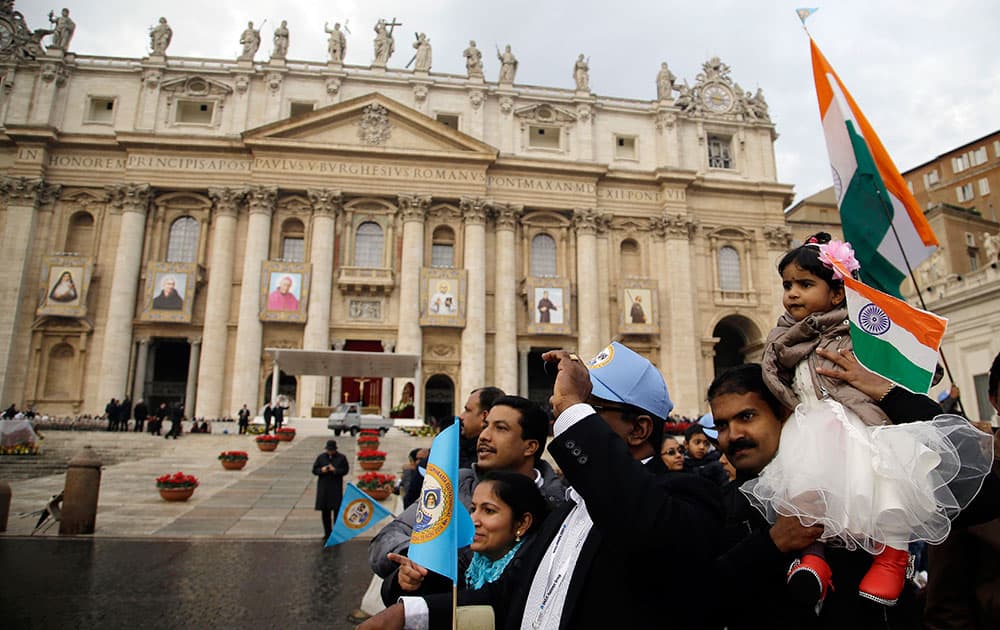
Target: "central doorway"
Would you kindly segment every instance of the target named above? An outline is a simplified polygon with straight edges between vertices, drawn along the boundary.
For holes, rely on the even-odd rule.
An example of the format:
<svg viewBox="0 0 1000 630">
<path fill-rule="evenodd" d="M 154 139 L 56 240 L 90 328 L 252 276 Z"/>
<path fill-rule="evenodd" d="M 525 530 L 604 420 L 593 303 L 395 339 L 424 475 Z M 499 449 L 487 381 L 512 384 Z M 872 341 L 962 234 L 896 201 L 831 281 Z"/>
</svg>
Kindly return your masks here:
<svg viewBox="0 0 1000 630">
<path fill-rule="evenodd" d="M 441 374 L 435 374 L 428 379 L 425 388 L 425 408 L 424 417 L 426 422 L 432 426 L 440 426 L 441 422 L 450 418 L 454 417 L 454 384 L 448 376 Z"/>
</svg>

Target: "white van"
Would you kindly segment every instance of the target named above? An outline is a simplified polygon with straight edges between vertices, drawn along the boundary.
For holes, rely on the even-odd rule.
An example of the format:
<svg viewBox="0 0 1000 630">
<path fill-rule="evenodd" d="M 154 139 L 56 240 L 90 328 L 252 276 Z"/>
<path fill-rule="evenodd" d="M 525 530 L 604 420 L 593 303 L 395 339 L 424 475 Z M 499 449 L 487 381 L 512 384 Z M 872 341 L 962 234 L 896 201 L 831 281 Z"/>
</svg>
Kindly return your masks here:
<svg viewBox="0 0 1000 630">
<path fill-rule="evenodd" d="M 349 432 L 352 436 L 357 434 L 362 429 L 371 429 L 378 430 L 380 435 L 384 435 L 393 425 L 393 420 L 385 418 L 378 414 L 363 414 L 361 402 L 346 402 L 339 405 L 330 415 L 328 421 L 328 428 L 333 430 L 338 437 L 342 432 Z"/>
</svg>

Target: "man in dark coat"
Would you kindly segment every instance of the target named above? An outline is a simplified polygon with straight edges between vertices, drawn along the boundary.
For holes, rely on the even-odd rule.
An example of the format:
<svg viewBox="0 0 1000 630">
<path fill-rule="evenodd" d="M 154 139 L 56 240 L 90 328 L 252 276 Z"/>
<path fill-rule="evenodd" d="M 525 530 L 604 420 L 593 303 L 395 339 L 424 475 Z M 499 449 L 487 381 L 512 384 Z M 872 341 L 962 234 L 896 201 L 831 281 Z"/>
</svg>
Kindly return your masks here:
<svg viewBox="0 0 1000 630">
<path fill-rule="evenodd" d="M 140 399 L 135 406 L 133 413 L 135 420 L 134 432 L 143 432 L 144 428 L 144 424 L 149 414 L 148 412 L 148 408 L 144 401 Z"/>
<path fill-rule="evenodd" d="M 118 423 L 118 405 L 116 399 L 112 398 L 106 406 L 105 408 L 105 412 L 108 423 L 107 431 L 116 431 Z"/>
<path fill-rule="evenodd" d="M 272 406 L 273 411 L 272 411 L 275 430 L 280 429 L 283 424 L 285 407 L 282 406 L 280 402 L 279 402 Z"/>
<path fill-rule="evenodd" d="M 832 568 L 834 584 L 817 612 L 812 604 L 796 603 L 786 585 L 787 570 L 800 551 L 821 536 L 822 526 L 804 527 L 795 517 L 780 517 L 770 525 L 737 488 L 744 482 L 757 476 L 777 453 L 782 424 L 790 413 L 765 386 L 759 364 L 747 364 L 726 371 L 717 377 L 707 391 L 721 447 L 737 470 L 736 482 L 725 489 L 724 504 L 726 519 L 722 540 L 724 548 L 713 569 L 714 581 L 721 593 L 709 611 L 719 626 L 734 630 L 746 628 L 888 629 L 920 627 L 915 589 L 909 580 L 896 606 L 886 607 L 858 596 L 858 585 L 872 563 L 871 554 L 827 546 L 826 559 Z M 907 391 L 860 367 L 852 355 L 840 356 L 818 349 L 843 369 L 838 371 L 824 370 L 823 374 L 844 380 L 873 398 L 894 422 L 929 420 L 941 411 L 929 397 Z"/>
<path fill-rule="evenodd" d="M 250 411 L 245 403 L 238 413 L 238 432 L 240 435 L 247 434 L 250 417 Z"/>
<path fill-rule="evenodd" d="M 181 433 L 182 428 L 183 410 L 181 403 L 178 402 L 171 406 L 169 413 L 171 423 L 170 428 L 164 439 L 172 437 L 176 440 Z"/>
<path fill-rule="evenodd" d="M 128 432 L 128 422 L 132 413 L 132 405 L 130 397 L 126 397 L 119 405 L 118 419 L 119 425 L 119 431 Z"/>
<path fill-rule="evenodd" d="M 348 473 L 349 469 L 347 458 L 337 450 L 337 444 L 335 440 L 327 440 L 325 451 L 316 458 L 312 468 L 312 473 L 318 476 L 315 509 L 321 511 L 321 515 L 324 529 L 324 542 L 328 539 L 332 531 L 332 518 L 339 510 L 343 494 L 343 477 Z"/>
<path fill-rule="evenodd" d="M 265 425 L 265 429 L 264 434 L 269 434 L 272 420 L 274 413 L 271 403 L 267 402 L 265 405 L 263 412 L 263 417 Z"/>
</svg>

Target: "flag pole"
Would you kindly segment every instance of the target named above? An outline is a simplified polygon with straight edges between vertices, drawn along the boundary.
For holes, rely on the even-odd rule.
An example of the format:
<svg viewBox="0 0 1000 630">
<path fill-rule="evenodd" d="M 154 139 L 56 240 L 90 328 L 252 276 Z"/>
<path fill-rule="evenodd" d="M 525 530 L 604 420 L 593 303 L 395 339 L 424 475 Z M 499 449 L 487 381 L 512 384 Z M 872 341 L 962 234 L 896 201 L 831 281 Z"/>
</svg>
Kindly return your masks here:
<svg viewBox="0 0 1000 630">
<path fill-rule="evenodd" d="M 880 206 L 888 222 L 891 231 L 898 246 L 908 273 L 915 290 L 922 309 L 929 311 L 922 294 L 921 288 L 917 281 L 913 270 L 892 220 L 892 213 L 887 201 L 874 181 L 874 176 L 867 172 L 861 175 L 868 180 L 874 191 Z M 946 373 L 953 386 L 955 382 L 943 349 L 939 348 L 939 355 Z M 964 415 L 964 409 L 959 397 L 956 401 L 958 411 Z"/>
<path fill-rule="evenodd" d="M 457 581 L 453 581 L 452 596 L 452 630 L 457 630 L 458 627 L 457 622 Z"/>
</svg>

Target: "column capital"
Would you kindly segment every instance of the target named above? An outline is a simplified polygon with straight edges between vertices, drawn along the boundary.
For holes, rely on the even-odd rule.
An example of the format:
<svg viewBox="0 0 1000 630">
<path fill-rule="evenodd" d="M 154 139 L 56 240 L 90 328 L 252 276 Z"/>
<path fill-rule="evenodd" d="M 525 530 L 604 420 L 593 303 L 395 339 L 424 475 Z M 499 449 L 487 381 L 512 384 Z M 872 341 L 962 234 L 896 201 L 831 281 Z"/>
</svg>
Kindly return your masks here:
<svg viewBox="0 0 1000 630">
<path fill-rule="evenodd" d="M 58 198 L 61 192 L 61 186 L 46 183 L 43 179 L 37 178 L 1 176 L 0 181 L 0 197 L 5 205 L 13 202 L 19 205 L 30 205 L 34 207 L 49 206 Z"/>
<path fill-rule="evenodd" d="M 601 216 L 599 212 L 593 208 L 578 208 L 573 210 L 573 216 L 572 218 L 574 227 L 577 233 L 590 234 L 597 234 L 598 225 L 601 221 Z"/>
<path fill-rule="evenodd" d="M 190 337 L 186 340 L 190 343 L 189 344 L 193 346 L 202 344 L 202 337 Z"/>
<path fill-rule="evenodd" d="M 152 199 L 152 190 L 150 184 L 120 184 L 107 187 L 110 203 L 114 213 L 134 213 L 146 216 Z"/>
<path fill-rule="evenodd" d="M 523 205 L 517 204 L 494 204 L 492 208 L 491 216 L 498 230 L 514 230 L 519 222 L 523 212 Z"/>
<path fill-rule="evenodd" d="M 345 346 L 345 340 L 338 339 L 333 341 L 333 346 L 334 350 L 339 351 L 343 351 Z"/>
<path fill-rule="evenodd" d="M 249 190 L 246 186 L 238 188 L 209 188 L 208 193 L 209 197 L 213 200 L 214 206 L 214 214 L 217 216 L 236 216 L 239 207 L 245 200 Z"/>
<path fill-rule="evenodd" d="M 334 218 L 343 210 L 343 195 L 339 190 L 329 189 L 309 189 L 307 192 L 314 214 L 314 215 Z"/>
<path fill-rule="evenodd" d="M 399 210 L 402 215 L 404 223 L 413 221 L 422 222 L 424 221 L 432 199 L 430 195 L 410 195 L 400 194 L 397 199 Z"/>
<path fill-rule="evenodd" d="M 385 340 L 382 342 L 383 348 L 383 353 L 393 353 L 395 346 L 395 340 Z"/>
<path fill-rule="evenodd" d="M 248 189 L 247 196 L 250 214 L 265 214 L 270 217 L 275 208 L 275 204 L 277 197 L 277 187 L 257 186 L 253 186 Z"/>
<path fill-rule="evenodd" d="M 662 216 L 651 219 L 650 224 L 652 231 L 663 238 L 672 239 L 690 240 L 695 234 L 699 226 L 697 222 L 682 214 L 664 213 Z"/>
<path fill-rule="evenodd" d="M 784 225 L 765 225 L 762 230 L 764 236 L 770 249 L 785 250 L 789 249 L 791 242 L 792 234 L 790 228 Z"/>
<path fill-rule="evenodd" d="M 493 209 L 495 205 L 492 201 L 476 198 L 464 197 L 460 199 L 459 206 L 466 224 L 484 224 L 486 219 L 487 213 Z"/>
</svg>

